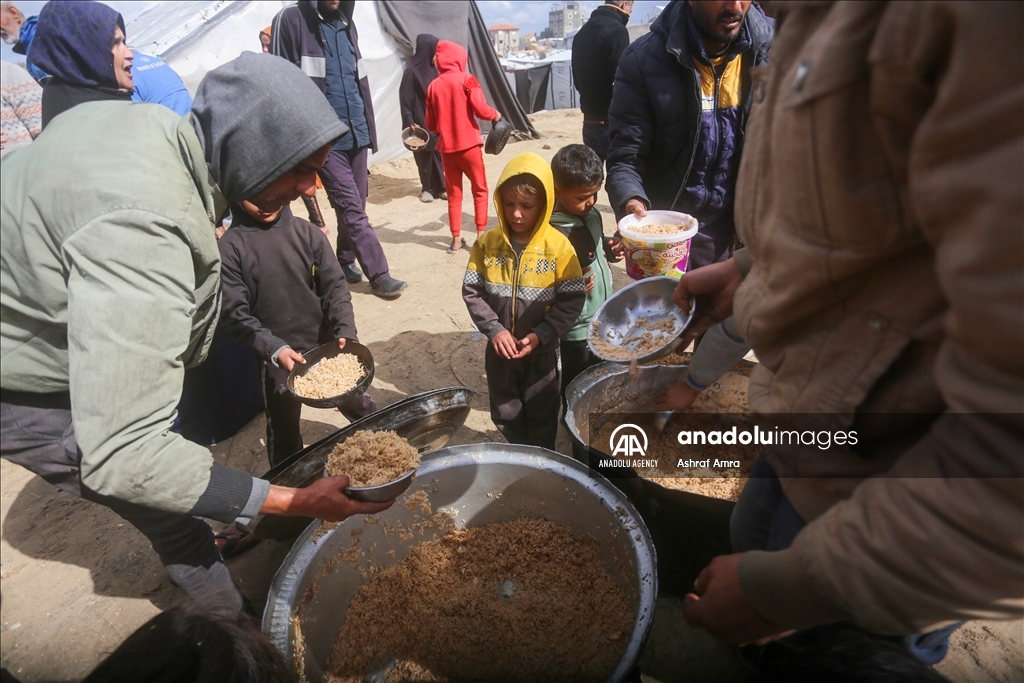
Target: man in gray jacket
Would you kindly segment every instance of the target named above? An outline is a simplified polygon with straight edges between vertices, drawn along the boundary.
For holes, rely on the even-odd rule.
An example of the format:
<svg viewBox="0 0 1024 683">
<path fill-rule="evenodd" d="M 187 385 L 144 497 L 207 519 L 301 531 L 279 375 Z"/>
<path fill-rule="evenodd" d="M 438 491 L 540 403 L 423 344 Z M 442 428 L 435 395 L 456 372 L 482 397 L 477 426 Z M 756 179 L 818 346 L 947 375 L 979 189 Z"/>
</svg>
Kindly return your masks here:
<svg viewBox="0 0 1024 683">
<path fill-rule="evenodd" d="M 243 603 L 217 551 L 209 525 L 196 517 L 243 522 L 260 512 L 340 520 L 357 513 L 378 512 L 389 505 L 356 504 L 344 495 L 347 477 L 326 478 L 303 490 L 279 487 L 214 462 L 209 451 L 170 431 L 181 392 L 184 370 L 205 359 L 220 310 L 220 262 L 214 229 L 229 203 L 247 199 L 270 212 L 315 189 L 315 174 L 345 127 L 299 68 L 270 55 L 248 53 L 208 74 L 199 87 L 191 115 L 180 117 L 165 107 L 119 102 L 85 103 L 72 116 L 57 116 L 35 144 L 4 157 L 0 186 L 0 388 L 0 456 L 33 471 L 58 488 L 108 506 L 139 529 L 151 541 L 173 582 L 214 612 L 236 615 Z"/>
</svg>

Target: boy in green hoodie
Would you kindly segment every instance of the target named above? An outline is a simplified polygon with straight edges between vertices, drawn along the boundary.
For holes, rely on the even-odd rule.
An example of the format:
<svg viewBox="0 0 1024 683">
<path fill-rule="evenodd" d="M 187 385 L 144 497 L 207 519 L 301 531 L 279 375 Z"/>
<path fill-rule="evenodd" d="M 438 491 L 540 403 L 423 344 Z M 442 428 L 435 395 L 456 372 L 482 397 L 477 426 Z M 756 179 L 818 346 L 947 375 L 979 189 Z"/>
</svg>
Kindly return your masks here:
<svg viewBox="0 0 1024 683">
<path fill-rule="evenodd" d="M 591 352 L 587 343 L 587 332 L 591 319 L 613 292 L 611 272 L 608 263 L 620 261 L 626 250 L 621 240 L 603 236 L 602 218 L 595 205 L 604 177 L 603 163 L 594 151 L 582 144 L 573 144 L 560 148 L 551 161 L 556 201 L 550 224 L 568 238 L 574 248 L 584 276 L 586 295 L 584 308 L 572 327 L 560 337 L 561 369 L 561 399 L 563 409 L 567 409 L 566 390 L 570 382 L 585 370 L 602 361 Z"/>
<path fill-rule="evenodd" d="M 549 225 L 555 199 L 552 175 L 547 163 L 535 153 L 525 153 L 514 158 L 504 169 L 493 197 L 500 223 L 475 241 L 464 279 L 463 296 L 473 322 L 491 340 L 484 354 L 492 420 L 508 442 L 554 448 L 558 422 L 559 392 L 556 353 L 560 337 L 577 321 L 585 301 L 584 281 L 576 254 L 568 239 Z"/>
</svg>

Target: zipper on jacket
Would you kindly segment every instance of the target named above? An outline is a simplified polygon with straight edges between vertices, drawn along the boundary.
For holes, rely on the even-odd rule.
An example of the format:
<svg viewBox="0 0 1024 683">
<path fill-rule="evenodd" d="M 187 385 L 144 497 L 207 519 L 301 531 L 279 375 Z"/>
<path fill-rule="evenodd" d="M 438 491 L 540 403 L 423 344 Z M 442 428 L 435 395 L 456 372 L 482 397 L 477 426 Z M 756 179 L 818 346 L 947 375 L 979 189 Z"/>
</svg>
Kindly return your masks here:
<svg viewBox="0 0 1024 683">
<path fill-rule="evenodd" d="M 520 258 L 513 248 L 512 249 L 514 260 L 514 267 L 511 291 L 511 312 L 509 330 L 515 337 L 514 325 L 515 327 L 516 314 L 517 292 L 519 268 L 520 264 Z"/>
</svg>

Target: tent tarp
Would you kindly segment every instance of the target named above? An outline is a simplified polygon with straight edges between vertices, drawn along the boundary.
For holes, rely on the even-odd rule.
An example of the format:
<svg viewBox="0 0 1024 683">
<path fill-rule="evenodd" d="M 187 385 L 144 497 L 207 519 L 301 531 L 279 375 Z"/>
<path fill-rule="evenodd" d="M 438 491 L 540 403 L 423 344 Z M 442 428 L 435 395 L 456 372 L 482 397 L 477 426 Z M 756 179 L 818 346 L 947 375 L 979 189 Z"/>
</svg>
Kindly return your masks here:
<svg viewBox="0 0 1024 683">
<path fill-rule="evenodd" d="M 521 131 L 531 137 L 538 137 L 505 81 L 474 3 L 452 2 L 410 3 L 376 3 L 371 0 L 360 0 L 355 3 L 354 20 L 358 29 L 363 62 L 370 84 L 378 134 L 379 151 L 371 157 L 370 163 L 379 163 L 410 154 L 400 142 L 401 123 L 398 92 L 404 68 L 403 58 L 412 52 L 411 43 L 403 44 L 397 33 L 384 31 L 382 24 L 388 25 L 397 17 L 411 17 L 410 22 L 429 21 L 429 33 L 455 40 L 468 47 L 471 69 L 480 81 L 488 98 Z M 126 27 L 132 47 L 146 53 L 160 56 L 180 75 L 189 91 L 194 94 L 199 83 L 208 71 L 235 58 L 242 52 L 260 50 L 259 34 L 280 10 L 292 2 L 243 0 L 163 2 L 140 15 Z M 478 37 L 481 31 L 488 54 L 481 55 Z M 401 5 L 390 9 L 387 16 L 377 16 L 386 4 Z M 495 87 L 491 73 L 497 73 L 501 83 Z M 450 23 L 453 17 L 461 17 L 461 24 Z"/>
<path fill-rule="evenodd" d="M 410 2 L 391 0 L 376 0 L 380 22 L 386 32 L 393 36 L 405 56 L 411 56 L 416 36 L 422 33 L 432 34 L 441 39 L 450 40 L 466 47 L 469 55 L 468 69 L 479 81 L 489 102 L 499 110 L 521 136 L 536 138 L 541 136 L 528 120 L 527 113 L 508 84 L 498 57 L 492 46 L 484 23 L 475 2 L 428 1 Z M 483 130 L 489 130 L 489 124 L 482 123 Z"/>
</svg>

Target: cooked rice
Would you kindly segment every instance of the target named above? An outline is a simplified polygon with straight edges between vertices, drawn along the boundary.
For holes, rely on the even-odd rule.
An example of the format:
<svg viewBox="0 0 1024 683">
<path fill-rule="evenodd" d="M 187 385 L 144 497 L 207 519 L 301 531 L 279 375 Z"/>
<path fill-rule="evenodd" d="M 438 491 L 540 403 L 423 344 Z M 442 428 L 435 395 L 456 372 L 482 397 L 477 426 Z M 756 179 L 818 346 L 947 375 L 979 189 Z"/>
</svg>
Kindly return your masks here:
<svg viewBox="0 0 1024 683">
<path fill-rule="evenodd" d="M 355 355 L 343 353 L 334 357 L 322 360 L 311 367 L 307 372 L 300 376 L 296 376 L 293 381 L 293 389 L 295 393 L 303 397 L 319 399 L 335 397 L 352 390 L 367 374 L 367 370 Z"/>
<path fill-rule="evenodd" d="M 413 546 L 405 560 L 379 571 L 353 596 L 330 661 L 328 681 L 335 683 L 362 682 L 364 675 L 380 670 L 390 661 L 398 660 L 386 681 L 520 681 L 532 683 L 606 680 L 621 658 L 632 632 L 634 617 L 622 586 L 603 568 L 599 544 L 590 537 L 575 539 L 566 527 L 541 519 L 521 519 L 446 533 L 445 537 Z"/>
<path fill-rule="evenodd" d="M 358 487 L 375 486 L 393 481 L 410 470 L 418 467 L 420 463 L 419 453 L 409 442 L 392 431 L 375 431 L 363 430 L 357 432 L 334 448 L 328 457 L 326 468 L 329 474 L 336 475 L 345 474 L 349 476 L 351 486 Z"/>
<path fill-rule="evenodd" d="M 411 137 L 406 140 L 406 145 L 411 148 L 418 149 L 426 145 L 428 143 L 420 138 L 416 137 Z"/>
<path fill-rule="evenodd" d="M 644 225 L 632 225 L 627 228 L 630 232 L 649 235 L 660 235 L 677 234 L 685 232 L 688 228 L 680 224 L 648 224 Z"/>
<path fill-rule="evenodd" d="M 681 331 L 679 321 L 672 317 L 647 315 L 639 317 L 629 336 L 620 340 L 611 338 L 611 333 L 605 337 L 597 336 L 600 332 L 600 325 L 595 327 L 595 335 L 589 338 L 597 355 L 603 359 L 624 362 L 645 356 L 664 348 L 674 340 Z"/>
</svg>

